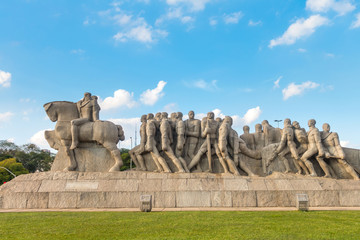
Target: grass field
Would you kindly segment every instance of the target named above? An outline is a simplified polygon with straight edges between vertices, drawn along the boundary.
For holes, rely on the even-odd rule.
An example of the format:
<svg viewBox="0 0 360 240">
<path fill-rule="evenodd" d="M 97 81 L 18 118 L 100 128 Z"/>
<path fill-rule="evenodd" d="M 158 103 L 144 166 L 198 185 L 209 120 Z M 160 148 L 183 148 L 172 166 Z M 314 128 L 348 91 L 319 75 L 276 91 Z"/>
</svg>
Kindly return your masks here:
<svg viewBox="0 0 360 240">
<path fill-rule="evenodd" d="M 149 213 L 133 212 L 47 212 L 25 213 L 0 213 L 0 239 L 122 239 L 360 239 L 360 211 L 319 211 L 301 212 L 293 211 L 291 212 L 153 212 Z"/>
</svg>

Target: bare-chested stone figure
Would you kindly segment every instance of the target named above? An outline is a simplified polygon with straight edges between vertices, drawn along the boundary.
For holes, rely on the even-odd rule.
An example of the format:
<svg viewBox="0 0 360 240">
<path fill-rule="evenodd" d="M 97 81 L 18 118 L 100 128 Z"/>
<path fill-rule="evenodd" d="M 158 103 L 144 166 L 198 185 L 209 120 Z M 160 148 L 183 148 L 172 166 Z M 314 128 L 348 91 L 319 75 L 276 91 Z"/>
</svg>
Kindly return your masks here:
<svg viewBox="0 0 360 240">
<path fill-rule="evenodd" d="M 265 146 L 265 136 L 262 130 L 262 125 L 260 124 L 256 124 L 255 127 L 255 133 L 253 133 L 254 138 L 255 142 L 255 150 L 259 150 L 261 151 Z"/>
<path fill-rule="evenodd" d="M 352 166 L 348 164 L 346 160 L 345 159 L 345 154 L 340 144 L 339 135 L 335 132 L 330 132 L 330 126 L 328 123 L 324 123 L 326 124 L 323 124 L 323 130 L 321 133 L 321 137 L 323 145 L 325 149 L 325 158 L 332 158 L 337 160 L 339 164 L 341 164 L 347 172 L 351 175 L 353 179 L 358 180 L 359 180 L 359 177 Z"/>
<path fill-rule="evenodd" d="M 70 149 L 74 149 L 77 147 L 79 140 L 78 142 L 79 132 L 79 127 L 85 123 L 89 122 L 93 122 L 99 120 L 99 115 L 100 107 L 97 101 L 97 96 L 92 96 L 90 92 L 86 92 L 83 99 L 77 102 L 77 106 L 79 114 L 79 118 L 75 119 L 70 122 L 71 124 L 71 129 L 72 143 L 70 147 Z"/>
<path fill-rule="evenodd" d="M 185 141 L 185 129 L 186 129 L 184 121 L 182 119 L 183 115 L 180 111 L 179 113 L 178 111 L 177 116 L 176 128 L 177 140 L 175 152 L 176 157 L 179 159 L 182 165 L 186 172 L 189 172 L 188 168 L 187 170 L 187 165 L 185 160 L 184 160 L 182 156 L 184 151 Z"/>
<path fill-rule="evenodd" d="M 140 144 L 129 151 L 130 156 L 131 158 L 134 162 L 137 170 L 146 171 L 146 165 L 145 165 L 143 156 L 142 156 L 145 151 L 145 147 L 147 138 L 146 133 L 147 119 L 147 115 L 142 115 L 140 120 L 142 124 L 141 123 L 140 130 Z"/>
<path fill-rule="evenodd" d="M 263 120 L 262 122 L 262 126 L 265 137 L 265 146 L 267 146 L 274 143 L 278 143 L 280 141 L 281 137 L 280 130 L 275 128 L 269 124 L 270 123 L 266 120 Z"/>
<path fill-rule="evenodd" d="M 219 126 L 217 121 L 214 120 L 214 114 L 213 112 L 209 112 L 206 119 L 203 119 L 202 124 L 202 128 L 201 137 L 206 139 L 206 140 L 201 146 L 197 153 L 188 166 L 188 169 L 191 170 L 194 166 L 198 164 L 203 154 L 207 153 L 208 163 L 209 167 L 208 172 L 213 172 L 212 167 L 212 148 L 216 150 L 215 151 L 223 167 L 227 165 L 221 155 L 218 145 L 218 140 L 217 131 Z M 227 173 L 229 172 L 227 168 L 224 168 L 224 172 Z"/>
<path fill-rule="evenodd" d="M 309 160 L 309 158 L 317 154 L 316 159 L 319 163 L 320 166 L 326 175 L 323 177 L 331 177 L 330 171 L 328 167 L 323 158 L 324 158 L 325 154 L 324 148 L 321 142 L 321 138 L 319 130 L 315 127 L 316 122 L 313 118 L 308 121 L 309 130 L 307 134 L 308 136 L 308 141 L 309 143 L 307 151 L 302 155 L 301 159 L 305 164 L 309 170 L 310 172 L 310 176 L 317 176 L 317 175 L 312 164 Z"/>
<path fill-rule="evenodd" d="M 252 150 L 255 150 L 255 139 L 253 134 L 250 134 L 250 127 L 247 125 L 246 124 L 243 128 L 244 133 L 239 137 L 243 140 L 244 140 L 248 148 Z"/>
<path fill-rule="evenodd" d="M 171 172 L 171 171 L 164 158 L 162 158 L 156 146 L 156 138 L 155 140 L 156 132 L 156 121 L 154 120 L 154 116 L 151 112 L 147 116 L 147 120 L 146 131 L 147 139 L 145 149 L 146 151 L 150 152 L 151 155 L 157 167 L 156 171 L 161 172 Z"/>
<path fill-rule="evenodd" d="M 185 121 L 185 129 L 186 129 L 185 133 L 186 137 L 186 141 L 188 142 L 188 147 L 186 155 L 191 159 L 193 159 L 195 155 L 195 151 L 200 137 L 201 124 L 200 120 L 196 119 L 194 119 L 195 116 L 194 111 L 189 111 L 188 115 L 189 119 Z M 196 170 L 200 172 L 202 172 L 202 170 L 199 163 L 196 166 Z"/>
<path fill-rule="evenodd" d="M 178 172 L 185 172 L 185 171 L 180 161 L 175 155 L 171 147 L 171 145 L 173 142 L 173 134 L 171 126 L 168 119 L 168 114 L 164 111 L 161 116 L 162 117 L 160 125 L 161 141 L 161 145 L 162 149 L 161 150 L 168 156 L 178 169 Z"/>
<path fill-rule="evenodd" d="M 224 162 L 220 161 L 223 166 L 224 169 L 228 169 L 226 168 L 229 167 L 230 172 L 236 175 L 240 175 L 236 167 L 234 160 L 231 159 L 228 152 L 228 145 L 229 147 L 231 141 L 230 137 L 230 133 L 232 124 L 232 118 L 228 116 L 226 116 L 222 122 L 219 128 L 219 144 L 218 142 L 220 152 L 222 157 L 225 161 Z"/>
<path fill-rule="evenodd" d="M 285 156 L 290 152 L 292 156 L 294 159 L 294 164 L 297 169 L 297 173 L 301 175 L 301 169 L 299 165 L 303 165 L 301 161 L 299 164 L 300 160 L 296 147 L 296 143 L 294 141 L 294 131 L 291 124 L 291 120 L 287 118 L 287 119 L 284 120 L 284 129 L 283 127 L 282 136 L 279 145 L 275 151 L 275 155 L 278 155 L 279 157 L 283 162 L 286 168 L 285 173 L 291 172 L 290 166 L 288 160 Z"/>
</svg>

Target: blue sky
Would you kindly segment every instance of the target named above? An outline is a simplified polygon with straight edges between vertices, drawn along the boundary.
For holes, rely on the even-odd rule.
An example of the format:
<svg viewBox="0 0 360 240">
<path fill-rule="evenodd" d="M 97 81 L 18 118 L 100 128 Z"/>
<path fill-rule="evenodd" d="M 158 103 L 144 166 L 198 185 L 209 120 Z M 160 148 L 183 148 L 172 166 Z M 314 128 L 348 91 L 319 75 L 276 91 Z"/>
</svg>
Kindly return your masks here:
<svg viewBox="0 0 360 240">
<path fill-rule="evenodd" d="M 288 118 L 299 121 L 301 126 L 307 129 L 307 119 L 316 118 L 319 129 L 325 121 L 329 123 L 334 131 L 338 132 L 344 146 L 360 148 L 360 140 L 358 126 L 359 113 L 360 65 L 360 2 L 349 0 L 235 0 L 135 0 L 111 1 L 87 0 L 81 1 L 1 0 L 0 5 L 0 92 L 0 138 L 20 144 L 33 142 L 47 149 L 41 133 L 46 129 L 53 129 L 54 125 L 47 117 L 42 107 L 47 102 L 59 100 L 79 101 L 86 90 L 99 96 L 102 109 L 100 118 L 122 124 L 126 132 L 126 140 L 121 146 L 130 148 L 130 136 L 134 138 L 134 128 L 139 126 L 139 117 L 143 114 L 161 111 L 181 111 L 186 115 L 189 110 L 194 110 L 199 118 L 209 111 L 215 110 L 216 115 L 229 115 L 234 117 L 235 127 L 241 135 L 243 125 L 247 123 L 251 127 L 265 119 L 275 126 L 274 120 Z"/>
</svg>

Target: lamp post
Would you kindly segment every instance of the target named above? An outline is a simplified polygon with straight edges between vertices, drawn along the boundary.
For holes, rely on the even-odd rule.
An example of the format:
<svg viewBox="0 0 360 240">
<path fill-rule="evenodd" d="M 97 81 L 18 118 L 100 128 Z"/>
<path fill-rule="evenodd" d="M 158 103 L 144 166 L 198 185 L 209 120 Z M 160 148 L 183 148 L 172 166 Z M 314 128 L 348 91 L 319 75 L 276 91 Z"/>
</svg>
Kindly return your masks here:
<svg viewBox="0 0 360 240">
<path fill-rule="evenodd" d="M 279 123 L 283 121 L 281 120 L 274 120 L 274 122 L 277 122 L 278 126 L 279 129 Z"/>
<path fill-rule="evenodd" d="M 132 169 L 132 159 L 130 156 L 130 172 Z M 131 143 L 131 150 L 132 148 L 132 137 L 130 137 Z"/>
</svg>

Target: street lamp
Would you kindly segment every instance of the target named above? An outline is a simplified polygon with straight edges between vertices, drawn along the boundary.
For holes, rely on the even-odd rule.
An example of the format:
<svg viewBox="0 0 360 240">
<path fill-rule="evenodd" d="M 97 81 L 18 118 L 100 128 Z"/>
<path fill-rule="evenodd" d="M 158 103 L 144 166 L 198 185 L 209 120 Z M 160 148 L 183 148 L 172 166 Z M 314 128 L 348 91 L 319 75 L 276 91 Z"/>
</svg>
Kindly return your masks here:
<svg viewBox="0 0 360 240">
<path fill-rule="evenodd" d="M 130 156 L 130 172 L 132 169 L 132 159 Z M 132 137 L 130 137 L 131 143 L 131 150 L 132 148 Z"/>
<path fill-rule="evenodd" d="M 277 122 L 278 126 L 279 129 L 279 123 L 283 121 L 281 120 L 274 120 L 274 122 Z"/>
</svg>

